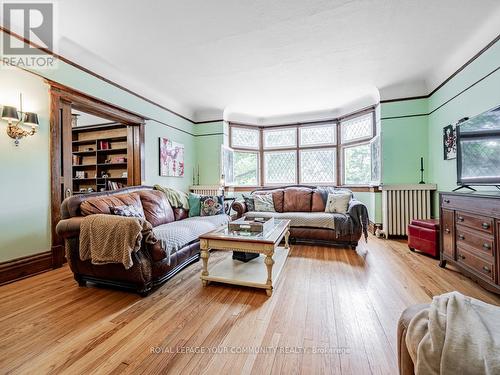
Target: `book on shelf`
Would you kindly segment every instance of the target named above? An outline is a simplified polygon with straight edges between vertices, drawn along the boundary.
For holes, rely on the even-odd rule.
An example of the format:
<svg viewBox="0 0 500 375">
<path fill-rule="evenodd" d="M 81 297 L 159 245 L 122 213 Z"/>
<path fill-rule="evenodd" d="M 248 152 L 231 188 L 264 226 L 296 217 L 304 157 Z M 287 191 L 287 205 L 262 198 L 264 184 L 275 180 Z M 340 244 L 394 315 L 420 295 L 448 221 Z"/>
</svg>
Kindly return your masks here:
<svg viewBox="0 0 500 375">
<path fill-rule="evenodd" d="M 108 141 L 99 141 L 99 149 L 102 150 L 106 150 L 111 149 L 110 144 Z"/>
<path fill-rule="evenodd" d="M 121 188 L 126 187 L 126 185 L 118 182 L 112 181 L 108 181 L 108 190 L 117 190 Z"/>
<path fill-rule="evenodd" d="M 78 155 L 72 155 L 72 161 L 73 165 L 81 165 L 82 161 L 82 157 Z"/>
</svg>

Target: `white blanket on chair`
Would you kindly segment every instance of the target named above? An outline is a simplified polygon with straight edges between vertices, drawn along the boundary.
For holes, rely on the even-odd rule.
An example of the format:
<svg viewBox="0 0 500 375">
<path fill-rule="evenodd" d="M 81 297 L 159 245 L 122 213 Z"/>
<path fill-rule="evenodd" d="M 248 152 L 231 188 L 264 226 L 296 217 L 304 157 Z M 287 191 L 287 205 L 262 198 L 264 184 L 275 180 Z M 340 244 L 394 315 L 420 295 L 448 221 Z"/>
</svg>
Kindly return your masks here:
<svg viewBox="0 0 500 375">
<path fill-rule="evenodd" d="M 438 374 L 449 375 L 464 374 L 500 374 L 500 308 L 463 295 L 457 292 L 453 292 L 434 297 L 430 307 L 419 312 L 411 321 L 407 330 L 406 341 L 407 347 L 415 366 L 416 375 Z"/>
</svg>

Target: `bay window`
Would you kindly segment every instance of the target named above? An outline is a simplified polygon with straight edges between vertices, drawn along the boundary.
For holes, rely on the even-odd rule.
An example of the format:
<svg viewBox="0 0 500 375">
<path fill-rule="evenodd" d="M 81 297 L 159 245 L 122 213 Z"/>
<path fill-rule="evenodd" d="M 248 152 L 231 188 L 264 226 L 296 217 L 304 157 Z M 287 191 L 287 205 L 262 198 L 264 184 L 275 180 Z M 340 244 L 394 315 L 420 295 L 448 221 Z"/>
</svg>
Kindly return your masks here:
<svg viewBox="0 0 500 375">
<path fill-rule="evenodd" d="M 244 125 L 230 124 L 230 147 L 234 153 L 234 163 L 233 167 L 236 185 L 245 186 L 300 184 L 323 185 L 368 185 L 371 180 L 372 166 L 370 141 L 375 137 L 374 110 L 369 110 L 356 115 L 324 122 L 311 124 L 299 124 L 264 127 L 255 127 Z"/>
</svg>

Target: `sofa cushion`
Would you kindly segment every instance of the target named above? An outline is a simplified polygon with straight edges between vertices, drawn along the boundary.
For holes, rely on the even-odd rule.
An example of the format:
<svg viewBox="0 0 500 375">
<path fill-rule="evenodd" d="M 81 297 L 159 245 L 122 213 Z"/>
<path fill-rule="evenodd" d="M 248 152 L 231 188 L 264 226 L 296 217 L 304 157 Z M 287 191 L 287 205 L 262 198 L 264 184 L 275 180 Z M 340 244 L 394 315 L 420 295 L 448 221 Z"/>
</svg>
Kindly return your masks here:
<svg viewBox="0 0 500 375">
<path fill-rule="evenodd" d="M 140 197 L 144 211 L 144 215 L 147 221 L 150 222 L 153 227 L 171 222 L 175 220 L 173 211 L 170 205 L 163 192 L 155 190 L 145 190 L 137 193 Z"/>
<path fill-rule="evenodd" d="M 255 211 L 266 212 L 276 212 L 276 211 L 274 207 L 273 197 L 271 193 L 267 194 L 261 194 L 255 195 L 254 200 L 254 205 Z"/>
<path fill-rule="evenodd" d="M 284 208 L 284 190 L 282 189 L 275 189 L 273 190 L 268 190 L 256 191 L 252 194 L 255 195 L 259 195 L 272 193 L 273 198 L 274 208 L 276 212 L 283 212 Z"/>
<path fill-rule="evenodd" d="M 112 215 L 128 217 L 132 217 L 143 218 L 144 220 L 144 212 L 139 208 L 133 205 L 127 205 L 125 206 L 110 206 L 109 208 Z"/>
<path fill-rule="evenodd" d="M 165 252 L 165 257 L 168 258 L 178 250 L 191 243 L 198 240 L 198 237 L 202 234 L 206 233 L 226 224 L 230 221 L 230 217 L 227 215 L 215 215 L 211 216 L 199 216 L 187 218 L 183 220 L 173 222 L 156 227 L 152 230 L 160 243 L 162 248 Z"/>
<path fill-rule="evenodd" d="M 256 217 L 264 218 L 273 217 L 276 219 L 283 219 L 290 220 L 290 227 L 302 227 L 317 228 L 334 229 L 334 217 L 336 214 L 321 212 L 283 212 L 285 213 L 260 212 L 254 211 L 245 213 L 245 217 L 250 218 L 258 218 Z"/>
<path fill-rule="evenodd" d="M 324 212 L 325 210 L 325 202 L 320 192 L 316 190 L 314 190 L 312 194 L 312 204 L 311 211 L 314 212 Z"/>
<path fill-rule="evenodd" d="M 292 187 L 284 189 L 284 207 L 283 212 L 311 212 L 312 196 L 312 189 L 308 188 L 298 187 Z"/>
<path fill-rule="evenodd" d="M 189 205 L 189 217 L 200 216 L 201 212 L 200 213 L 201 207 L 201 195 L 193 193 L 189 193 L 188 199 Z"/>
<path fill-rule="evenodd" d="M 201 216 L 210 216 L 219 215 L 224 213 L 224 196 L 202 196 L 200 199 L 200 210 Z"/>
<path fill-rule="evenodd" d="M 111 214 L 110 210 L 110 206 L 114 207 L 119 206 L 125 206 L 132 205 L 136 207 L 144 216 L 143 207 L 139 195 L 136 193 L 124 193 L 126 194 L 103 196 L 99 196 L 92 198 L 90 198 L 80 204 L 80 210 L 82 215 L 85 216 L 95 214 Z"/>
<path fill-rule="evenodd" d="M 242 196 L 245 203 L 246 207 L 248 211 L 254 211 L 255 209 L 254 198 L 250 195 L 243 194 Z M 273 199 L 274 201 L 274 198 Z"/>
<path fill-rule="evenodd" d="M 347 212 L 351 198 L 351 194 L 343 192 L 344 193 L 329 193 L 326 204 L 325 212 L 334 213 L 339 213 L 343 214 L 347 213 Z"/>
</svg>

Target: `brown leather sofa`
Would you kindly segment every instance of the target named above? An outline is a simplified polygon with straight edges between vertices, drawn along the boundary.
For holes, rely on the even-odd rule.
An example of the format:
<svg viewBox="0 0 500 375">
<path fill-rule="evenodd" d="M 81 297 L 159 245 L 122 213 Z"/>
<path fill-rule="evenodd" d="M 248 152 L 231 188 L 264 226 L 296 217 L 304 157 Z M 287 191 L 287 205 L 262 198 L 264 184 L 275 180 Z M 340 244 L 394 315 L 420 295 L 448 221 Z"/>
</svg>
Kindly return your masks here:
<svg viewBox="0 0 500 375">
<path fill-rule="evenodd" d="M 155 245 L 148 245 L 132 254 L 133 266 L 128 270 L 121 264 L 93 265 L 90 260 L 84 261 L 80 260 L 79 253 L 79 238 L 80 224 L 84 216 L 99 213 L 110 213 L 109 206 L 118 206 L 126 204 L 135 204 L 142 205 L 145 219 L 151 223 L 153 227 L 186 219 L 188 215 L 188 211 L 172 208 L 162 192 L 154 190 L 150 187 L 138 186 L 107 192 L 73 196 L 64 200 L 61 207 L 62 220 L 58 224 L 56 228 L 57 233 L 64 238 L 65 243 L 66 257 L 75 279 L 83 287 L 87 281 L 106 285 L 132 289 L 142 294 L 147 294 L 153 286 L 163 283 L 188 265 L 199 260 L 199 240 L 188 243 L 170 256 L 170 261 L 168 261 L 166 252 L 161 248 L 159 240 Z"/>
<path fill-rule="evenodd" d="M 397 332 L 398 363 L 399 371 L 400 375 L 414 375 L 414 364 L 407 348 L 405 339 L 408 327 L 411 320 L 417 313 L 424 309 L 430 306 L 427 304 L 418 304 L 410 307 L 403 311 L 398 323 Z"/>
<path fill-rule="evenodd" d="M 251 194 L 265 194 L 272 193 L 274 207 L 277 213 L 274 217 L 281 218 L 290 219 L 285 213 L 290 213 L 308 215 L 308 212 L 324 213 L 325 209 L 325 204 L 324 199 L 318 187 L 305 185 L 293 185 L 293 186 L 266 188 L 252 191 Z M 348 214 L 353 223 L 351 234 L 337 235 L 336 231 L 330 228 L 320 227 L 295 225 L 292 219 L 290 231 L 290 238 L 292 242 L 312 242 L 317 243 L 345 245 L 355 250 L 363 233 L 363 227 L 353 213 L 356 206 L 364 204 L 352 198 L 349 207 Z M 232 208 L 237 214 L 237 218 L 248 215 L 248 211 L 245 202 L 238 201 L 233 204 Z"/>
</svg>

